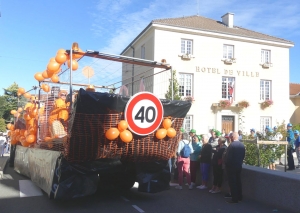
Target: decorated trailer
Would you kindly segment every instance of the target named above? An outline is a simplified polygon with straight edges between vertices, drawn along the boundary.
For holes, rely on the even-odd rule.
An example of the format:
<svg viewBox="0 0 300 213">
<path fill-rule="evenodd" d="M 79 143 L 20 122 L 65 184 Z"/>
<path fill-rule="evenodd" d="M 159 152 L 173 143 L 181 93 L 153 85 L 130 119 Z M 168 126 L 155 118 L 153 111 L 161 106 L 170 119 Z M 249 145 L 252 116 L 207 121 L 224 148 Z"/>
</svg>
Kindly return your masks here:
<svg viewBox="0 0 300 213">
<path fill-rule="evenodd" d="M 191 106 L 191 102 L 160 99 L 153 93 L 145 91 L 136 92 L 133 96 L 95 91 L 96 86 L 90 84 L 73 94 L 73 87 L 77 84 L 70 81 L 69 99 L 63 99 L 67 92 L 59 87 L 62 82 L 54 80 L 50 81 L 36 74 L 36 78 L 39 82 L 37 99 L 29 97 L 31 105 L 24 107 L 23 115 L 17 115 L 15 124 L 10 126 L 10 135 L 14 146 L 12 156 L 15 171 L 29 177 L 37 185 L 47 193 L 51 199 L 62 199 L 86 196 L 95 193 L 97 189 L 106 188 L 129 189 L 137 182 L 139 183 L 138 191 L 143 192 L 153 193 L 169 189 L 170 173 L 167 162 L 175 154 L 180 138 L 180 131 L 185 117 Z M 66 60 L 59 60 L 65 56 L 56 57 L 59 63 L 69 63 L 69 70 L 74 70 L 72 66 L 76 65 L 72 58 L 75 54 L 80 56 L 76 62 L 85 56 L 115 61 L 147 67 L 154 69 L 159 68 L 166 71 L 172 69 L 169 65 L 141 59 L 105 54 L 94 51 L 80 51 L 73 46 L 71 50 L 58 53 L 66 55 Z M 47 69 L 47 77 L 52 73 Z M 19 91 L 20 95 L 29 93 Z M 47 84 L 52 84 L 52 88 Z"/>
</svg>

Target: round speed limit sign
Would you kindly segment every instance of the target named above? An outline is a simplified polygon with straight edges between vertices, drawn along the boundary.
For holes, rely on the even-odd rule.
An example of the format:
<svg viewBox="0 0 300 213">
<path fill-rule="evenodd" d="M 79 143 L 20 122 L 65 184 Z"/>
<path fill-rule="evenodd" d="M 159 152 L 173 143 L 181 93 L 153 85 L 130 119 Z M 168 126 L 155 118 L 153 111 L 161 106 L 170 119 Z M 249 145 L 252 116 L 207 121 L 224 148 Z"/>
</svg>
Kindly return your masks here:
<svg viewBox="0 0 300 213">
<path fill-rule="evenodd" d="M 151 93 L 147 92 L 141 92 L 134 95 L 128 102 L 125 109 L 125 120 L 127 121 L 129 129 L 133 132 L 138 135 L 147 135 L 157 130 L 161 123 L 163 118 L 163 107 L 161 101 L 155 96 Z"/>
</svg>

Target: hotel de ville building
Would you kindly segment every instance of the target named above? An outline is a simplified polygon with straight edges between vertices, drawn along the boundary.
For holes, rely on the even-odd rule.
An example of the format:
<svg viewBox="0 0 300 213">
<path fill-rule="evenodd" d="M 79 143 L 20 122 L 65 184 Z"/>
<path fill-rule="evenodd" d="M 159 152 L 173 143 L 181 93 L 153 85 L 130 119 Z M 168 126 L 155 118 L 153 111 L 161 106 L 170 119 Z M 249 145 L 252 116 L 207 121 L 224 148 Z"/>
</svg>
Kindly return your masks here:
<svg viewBox="0 0 300 213">
<path fill-rule="evenodd" d="M 161 62 L 162 59 L 172 66 L 172 71 L 176 70 L 176 77 L 179 84 L 179 95 L 183 97 L 190 97 L 194 99 L 192 106 L 184 121 L 184 130 L 196 129 L 198 134 L 207 133 L 209 129 L 214 128 L 220 130 L 224 129 L 228 132 L 241 130 L 248 134 L 251 128 L 263 131 L 266 126 L 272 127 L 290 120 L 292 108 L 289 96 L 289 49 L 294 46 L 293 42 L 240 27 L 234 25 L 234 13 L 226 13 L 219 21 L 195 15 L 186 17 L 160 19 L 154 20 L 122 51 L 121 55 L 146 59 Z M 122 84 L 127 85 L 130 95 L 138 92 L 138 79 L 144 79 L 145 90 L 153 93 L 160 98 L 164 98 L 169 86 L 170 71 L 160 74 L 161 69 L 156 68 L 141 72 L 138 68 L 130 67 L 122 68 Z M 243 109 L 243 102 L 250 105 Z"/>
</svg>

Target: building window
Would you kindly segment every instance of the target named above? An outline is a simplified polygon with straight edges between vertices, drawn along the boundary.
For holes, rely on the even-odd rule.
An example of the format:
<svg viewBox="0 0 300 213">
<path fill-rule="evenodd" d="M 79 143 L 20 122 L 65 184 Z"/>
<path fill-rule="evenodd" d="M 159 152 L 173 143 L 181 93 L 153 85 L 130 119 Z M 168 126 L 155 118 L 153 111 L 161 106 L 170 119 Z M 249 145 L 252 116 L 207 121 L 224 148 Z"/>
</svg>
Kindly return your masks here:
<svg viewBox="0 0 300 213">
<path fill-rule="evenodd" d="M 261 63 L 264 63 L 262 64 L 267 63 L 271 63 L 271 54 L 270 56 L 271 52 L 270 50 L 261 50 Z"/>
<path fill-rule="evenodd" d="M 235 78 L 233 77 L 222 77 L 222 99 L 227 99 L 232 103 L 234 101 L 235 89 Z"/>
<path fill-rule="evenodd" d="M 179 73 L 179 95 L 184 97 L 187 96 L 192 96 L 192 74 L 187 74 Z"/>
<path fill-rule="evenodd" d="M 192 42 L 193 44 L 192 40 L 182 39 L 181 40 L 181 53 L 184 54 L 192 54 Z"/>
<path fill-rule="evenodd" d="M 234 58 L 234 46 L 232 45 L 223 45 L 223 58 L 226 59 L 230 59 Z"/>
<path fill-rule="evenodd" d="M 267 80 L 260 80 L 260 100 L 263 101 L 270 100 L 271 98 L 271 81 Z"/>
<path fill-rule="evenodd" d="M 269 128 L 270 127 L 272 127 L 271 118 L 272 117 L 260 117 L 260 131 L 263 133 L 268 125 Z"/>
<path fill-rule="evenodd" d="M 184 119 L 182 128 L 186 131 L 184 132 L 190 132 L 191 129 L 193 129 L 193 124 L 192 126 L 193 122 L 193 116 L 191 115 L 186 115 L 185 119 Z"/>
<path fill-rule="evenodd" d="M 142 45 L 141 48 L 141 59 L 145 59 L 145 45 Z"/>
</svg>

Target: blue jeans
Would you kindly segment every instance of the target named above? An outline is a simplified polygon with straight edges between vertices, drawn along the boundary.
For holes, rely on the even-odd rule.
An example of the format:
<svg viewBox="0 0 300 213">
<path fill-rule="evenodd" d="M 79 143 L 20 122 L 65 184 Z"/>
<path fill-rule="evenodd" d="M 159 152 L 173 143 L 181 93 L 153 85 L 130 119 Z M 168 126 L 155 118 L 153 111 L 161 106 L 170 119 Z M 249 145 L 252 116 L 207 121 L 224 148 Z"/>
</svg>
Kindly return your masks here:
<svg viewBox="0 0 300 213">
<path fill-rule="evenodd" d="M 202 181 L 208 181 L 209 174 L 210 164 L 208 163 L 200 163 L 200 169 L 202 176 Z"/>
</svg>

